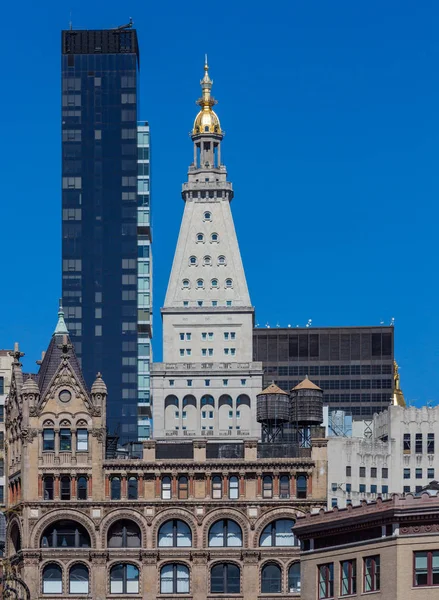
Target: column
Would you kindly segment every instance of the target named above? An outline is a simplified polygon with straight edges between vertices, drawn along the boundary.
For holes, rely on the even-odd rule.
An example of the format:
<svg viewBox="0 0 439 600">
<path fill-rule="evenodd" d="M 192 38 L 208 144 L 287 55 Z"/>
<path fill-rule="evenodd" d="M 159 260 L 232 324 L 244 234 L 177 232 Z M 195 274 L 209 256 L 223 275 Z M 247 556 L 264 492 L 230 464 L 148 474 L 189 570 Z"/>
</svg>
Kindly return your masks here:
<svg viewBox="0 0 439 600">
<path fill-rule="evenodd" d="M 208 583 L 209 577 L 206 576 L 207 572 L 208 552 L 200 550 L 195 550 L 191 552 L 192 558 L 192 592 L 193 600 L 206 600 L 208 593 Z"/>
<path fill-rule="evenodd" d="M 88 486 L 87 493 L 87 498 L 92 499 L 92 492 L 93 494 L 92 485 L 92 476 L 91 474 L 88 478 L 87 482 Z M 108 481 L 108 478 L 107 479 Z"/>
<path fill-rule="evenodd" d="M 171 498 L 176 498 L 177 496 L 177 473 L 174 471 L 173 470 L 171 477 L 172 477 L 171 482 Z"/>
<path fill-rule="evenodd" d="M 239 472 L 239 486 L 240 484 L 239 493 L 241 498 L 244 498 L 246 494 L 245 476 L 245 472 L 241 472 L 243 471 Z"/>
<path fill-rule="evenodd" d="M 38 477 L 38 495 L 39 499 L 42 499 L 43 497 L 43 482 L 42 477 L 40 474 Z"/>
<path fill-rule="evenodd" d="M 77 478 L 76 474 L 72 474 L 71 479 L 71 499 L 76 499 L 77 493 Z"/>
<path fill-rule="evenodd" d="M 259 497 L 263 496 L 262 495 L 262 472 L 258 472 L 257 475 L 257 486 L 256 495 Z"/>
<path fill-rule="evenodd" d="M 110 496 L 110 480 L 108 475 L 105 475 L 105 497 L 107 500 Z"/>
<path fill-rule="evenodd" d="M 138 476 L 138 498 L 144 498 L 144 479 L 143 474 L 142 474 Z"/>
<path fill-rule="evenodd" d="M 244 592 L 245 600 L 255 600 L 258 598 L 259 590 L 259 579 L 260 581 L 259 572 L 259 551 L 255 550 L 243 550 L 243 562 L 244 560 L 243 569 L 242 584 Z"/>
<path fill-rule="evenodd" d="M 55 429 L 54 430 L 54 446 L 55 458 L 54 460 L 55 464 L 59 464 L 59 457 L 60 437 L 60 432 L 59 428 Z"/>
<path fill-rule="evenodd" d="M 188 482 L 189 488 L 189 498 L 193 498 L 194 496 L 194 473 L 193 471 L 189 471 L 188 475 L 189 479 L 189 484 Z"/>
<path fill-rule="evenodd" d="M 290 477 L 290 496 L 291 498 L 295 498 L 296 496 L 296 473 L 292 473 Z"/>
<path fill-rule="evenodd" d="M 156 498 L 160 498 L 161 496 L 161 479 L 160 474 L 161 473 L 157 472 L 155 474 L 155 494 Z"/>
<path fill-rule="evenodd" d="M 55 499 L 59 500 L 60 492 L 60 478 L 59 474 L 54 476 L 54 499 Z"/>
<path fill-rule="evenodd" d="M 76 462 L 76 456 L 77 438 L 77 434 L 76 429 L 72 429 L 71 432 L 71 451 L 72 463 L 75 464 Z"/>
<path fill-rule="evenodd" d="M 273 476 L 273 496 L 277 498 L 279 497 L 279 471 L 274 471 Z"/>
<path fill-rule="evenodd" d="M 312 473 L 308 473 L 307 476 L 307 497 L 313 498 L 312 497 Z"/>
<path fill-rule="evenodd" d="M 229 481 L 228 480 L 228 472 L 223 472 L 222 475 L 222 480 L 223 494 L 223 498 L 227 498 L 228 496 L 229 491 L 228 488 Z"/>
<path fill-rule="evenodd" d="M 211 472 L 206 472 L 205 475 L 205 496 L 206 498 L 210 498 L 211 496 Z"/>
<path fill-rule="evenodd" d="M 121 474 L 121 497 L 122 499 L 126 499 L 127 497 L 127 474 L 125 473 L 123 474 Z"/>
</svg>

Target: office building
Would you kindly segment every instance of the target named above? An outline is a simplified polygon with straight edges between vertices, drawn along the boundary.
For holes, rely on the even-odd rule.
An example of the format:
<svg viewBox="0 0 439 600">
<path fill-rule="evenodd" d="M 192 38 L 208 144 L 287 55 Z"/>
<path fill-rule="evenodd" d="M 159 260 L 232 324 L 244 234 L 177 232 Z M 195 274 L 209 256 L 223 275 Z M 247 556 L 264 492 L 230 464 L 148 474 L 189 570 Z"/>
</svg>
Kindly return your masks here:
<svg viewBox="0 0 439 600">
<path fill-rule="evenodd" d="M 357 599 L 369 596 L 382 600 L 434 600 L 438 597 L 439 573 L 439 482 L 433 482 L 418 494 L 396 495 L 387 500 L 380 499 L 369 503 L 365 501 L 358 506 L 325 511 L 299 518 L 294 529 L 301 542 L 301 561 L 302 579 L 301 600 L 341 599 L 345 597 Z"/>
<path fill-rule="evenodd" d="M 342 410 L 355 420 L 368 417 L 387 408 L 391 402 L 393 393 L 394 326 L 381 327 L 273 328 L 255 328 L 253 334 L 253 361 L 262 361 L 264 370 L 264 387 L 274 381 L 283 390 L 289 391 L 307 375 L 324 391 L 324 401 L 329 407 L 329 411 Z"/>
<path fill-rule="evenodd" d="M 108 389 L 99 373 L 89 391 L 86 385 L 61 313 L 58 323 L 37 375 L 23 374 L 18 349 L 14 356 L 12 383 L 6 416 L 9 474 L 7 554 L 18 578 L 27 583 L 31 598 L 118 598 L 130 597 L 145 600 L 180 597 L 202 600 L 221 597 L 259 600 L 269 594 L 299 596 L 301 586 L 298 543 L 294 534 L 294 525 L 299 514 L 318 510 L 326 504 L 326 440 L 318 436 L 322 428 L 315 428 L 307 449 L 291 444 L 287 455 L 283 444 L 270 443 L 270 448 L 282 450 L 282 454 L 274 452 L 267 456 L 263 443 L 249 437 L 233 440 L 199 438 L 143 441 L 140 458 L 121 453 L 109 444 L 105 424 Z M 262 408 L 271 406 L 271 389 L 258 396 Z"/>
<path fill-rule="evenodd" d="M 252 361 L 252 339 L 254 312 L 249 294 L 230 207 L 233 196 L 232 184 L 227 180 L 227 172 L 221 157 L 221 145 L 223 134 L 219 118 L 212 109 L 216 102 L 211 95 L 212 82 L 206 64 L 201 82 L 202 96 L 198 102 L 200 110 L 195 119 L 191 135 L 193 143 L 193 161 L 189 168 L 188 181 L 183 186 L 184 212 L 162 314 L 163 326 L 163 363 L 153 363 L 153 393 L 154 438 L 194 436 L 226 437 L 258 436 L 261 428 L 256 420 L 256 396 L 262 389 L 262 364 Z"/>
<path fill-rule="evenodd" d="M 149 165 L 146 159 L 138 159 L 138 77 L 139 51 L 136 31 L 128 26 L 110 30 L 70 30 L 62 32 L 62 295 L 68 329 L 74 341 L 79 361 L 84 364 L 84 377 L 89 388 L 99 371 L 105 371 L 107 384 L 112 393 L 109 403 L 107 424 L 110 431 L 119 434 L 122 441 L 137 439 L 145 414 L 138 406 L 138 326 L 144 340 L 148 328 L 144 304 L 138 308 L 137 286 L 144 260 L 138 260 L 140 238 L 150 240 L 149 227 L 144 221 L 144 205 L 138 206 L 138 197 L 144 201 L 149 180 L 146 169 Z M 141 125 L 139 135 L 144 139 L 146 126 Z M 149 146 L 141 143 L 142 152 Z"/>
</svg>

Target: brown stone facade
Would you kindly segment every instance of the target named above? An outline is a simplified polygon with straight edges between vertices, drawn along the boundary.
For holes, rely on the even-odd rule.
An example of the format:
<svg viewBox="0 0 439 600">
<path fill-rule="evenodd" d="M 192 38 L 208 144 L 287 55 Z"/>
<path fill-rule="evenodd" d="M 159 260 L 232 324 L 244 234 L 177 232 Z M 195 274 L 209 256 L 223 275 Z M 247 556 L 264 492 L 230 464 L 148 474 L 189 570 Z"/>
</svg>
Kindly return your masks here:
<svg viewBox="0 0 439 600">
<path fill-rule="evenodd" d="M 295 530 L 302 543 L 303 550 L 301 554 L 302 600 L 312 600 L 358 598 L 371 594 L 376 598 L 384 600 L 431 600 L 439 598 L 439 489 L 427 489 L 421 495 L 395 496 L 388 500 L 379 500 L 371 503 L 364 502 L 359 506 L 338 510 L 325 511 L 299 518 Z"/>
<path fill-rule="evenodd" d="M 192 458 L 179 458 L 179 446 L 168 442 L 144 442 L 142 458 L 107 458 L 105 423 L 106 387 L 99 376 L 89 393 L 80 377 L 74 355 L 65 337 L 52 342 L 61 351 L 52 353 L 41 366 L 39 375 L 28 378 L 22 374 L 18 356 L 15 361 L 11 391 L 7 405 L 8 517 L 6 561 L 28 585 L 32 599 L 92 598 L 96 600 L 136 598 L 144 600 L 181 598 L 194 600 L 239 598 L 264 600 L 275 593 L 277 598 L 298 597 L 300 588 L 298 574 L 299 547 L 291 530 L 298 516 L 326 504 L 326 440 L 315 439 L 312 446 L 290 458 L 257 458 L 257 440 L 242 441 L 240 458 L 210 458 L 209 441 L 196 439 L 189 442 Z M 227 455 L 226 441 L 219 455 Z"/>
</svg>

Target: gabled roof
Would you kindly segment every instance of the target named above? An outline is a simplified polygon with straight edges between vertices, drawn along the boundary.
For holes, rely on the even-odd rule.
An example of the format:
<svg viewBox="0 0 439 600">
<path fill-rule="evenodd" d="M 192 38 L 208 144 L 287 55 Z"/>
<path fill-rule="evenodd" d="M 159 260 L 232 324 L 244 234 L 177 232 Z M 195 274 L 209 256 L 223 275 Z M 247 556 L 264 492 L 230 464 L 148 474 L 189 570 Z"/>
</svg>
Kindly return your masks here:
<svg viewBox="0 0 439 600">
<path fill-rule="evenodd" d="M 63 354 L 63 346 L 68 347 L 69 363 L 72 369 L 86 391 L 88 391 L 79 362 L 69 336 L 65 334 L 58 334 L 55 330 L 41 365 L 38 375 L 37 381 L 40 391 L 42 397 L 46 391 L 60 364 Z"/>
</svg>

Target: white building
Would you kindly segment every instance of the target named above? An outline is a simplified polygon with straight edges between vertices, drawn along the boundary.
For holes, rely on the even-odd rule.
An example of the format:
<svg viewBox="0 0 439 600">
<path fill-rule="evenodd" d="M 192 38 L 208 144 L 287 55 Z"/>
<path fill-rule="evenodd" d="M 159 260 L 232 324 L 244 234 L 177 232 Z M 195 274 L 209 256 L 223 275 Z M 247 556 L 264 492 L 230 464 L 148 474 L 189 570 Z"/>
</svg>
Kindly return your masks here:
<svg viewBox="0 0 439 600">
<path fill-rule="evenodd" d="M 10 388 L 12 373 L 12 366 L 13 358 L 8 350 L 0 350 L 0 513 L 4 510 L 7 498 L 5 497 L 8 488 L 5 473 L 5 457 L 4 453 L 5 447 L 5 427 L 4 423 L 5 405 L 6 398 Z M 4 548 L 5 532 L 5 522 L 2 514 L 0 520 L 0 556 Z"/>
<path fill-rule="evenodd" d="M 328 439 L 328 506 L 344 507 L 349 502 L 356 504 L 364 499 L 369 500 L 374 499 L 378 496 L 386 497 L 393 493 L 418 492 L 432 480 L 439 478 L 439 456 L 436 445 L 439 441 L 439 406 L 418 408 L 399 406 L 392 406 L 384 412 L 374 415 L 370 437 L 332 437 Z"/>
<path fill-rule="evenodd" d="M 223 135 L 219 119 L 212 108 L 216 102 L 211 96 L 212 83 L 206 63 L 204 77 L 201 82 L 202 97 L 198 102 L 201 108 L 195 120 L 191 136 L 194 144 L 194 160 L 189 168 L 188 182 L 183 184 L 184 212 L 164 305 L 161 311 L 163 322 L 163 363 L 154 363 L 152 372 L 154 431 L 154 438 L 174 436 L 227 436 L 238 437 L 259 435 L 260 428 L 256 420 L 256 394 L 262 390 L 262 363 L 253 363 L 252 338 L 254 317 L 230 207 L 233 196 L 232 184 L 228 182 L 226 169 L 221 160 L 221 143 Z"/>
</svg>

